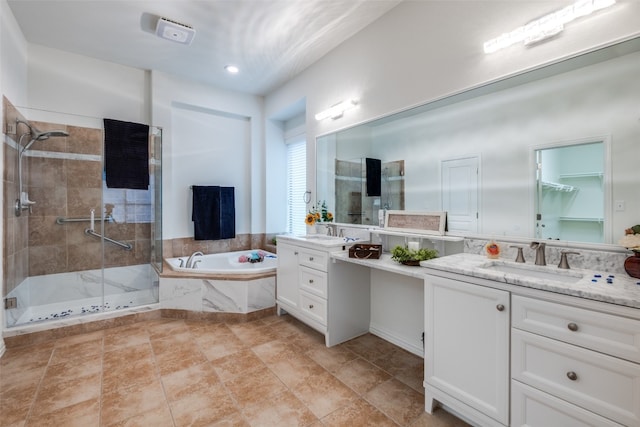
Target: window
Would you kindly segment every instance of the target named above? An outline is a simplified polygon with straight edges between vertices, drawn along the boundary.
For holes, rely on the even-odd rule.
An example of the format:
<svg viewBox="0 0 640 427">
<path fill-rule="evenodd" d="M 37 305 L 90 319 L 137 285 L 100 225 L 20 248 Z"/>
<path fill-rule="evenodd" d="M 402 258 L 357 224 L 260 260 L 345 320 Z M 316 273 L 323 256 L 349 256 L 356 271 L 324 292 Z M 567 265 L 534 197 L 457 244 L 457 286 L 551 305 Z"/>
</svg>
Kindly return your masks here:
<svg viewBox="0 0 640 427">
<path fill-rule="evenodd" d="M 294 234 L 306 234 L 304 219 L 306 214 L 306 204 L 304 201 L 304 196 L 306 189 L 306 142 L 304 134 L 286 141 L 287 145 L 287 232 Z"/>
</svg>

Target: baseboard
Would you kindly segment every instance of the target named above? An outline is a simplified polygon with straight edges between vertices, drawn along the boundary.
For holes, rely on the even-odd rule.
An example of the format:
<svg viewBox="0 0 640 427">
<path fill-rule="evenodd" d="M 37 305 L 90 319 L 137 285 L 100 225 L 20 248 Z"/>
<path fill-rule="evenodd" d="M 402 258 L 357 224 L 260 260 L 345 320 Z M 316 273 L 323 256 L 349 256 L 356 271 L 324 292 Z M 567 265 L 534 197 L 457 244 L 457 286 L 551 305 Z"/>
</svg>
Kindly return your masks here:
<svg viewBox="0 0 640 427">
<path fill-rule="evenodd" d="M 411 353 L 424 358 L 424 350 L 422 347 L 418 347 L 413 344 L 382 328 L 372 323 L 370 326 L 369 331 L 370 333 L 379 337 Z"/>
</svg>

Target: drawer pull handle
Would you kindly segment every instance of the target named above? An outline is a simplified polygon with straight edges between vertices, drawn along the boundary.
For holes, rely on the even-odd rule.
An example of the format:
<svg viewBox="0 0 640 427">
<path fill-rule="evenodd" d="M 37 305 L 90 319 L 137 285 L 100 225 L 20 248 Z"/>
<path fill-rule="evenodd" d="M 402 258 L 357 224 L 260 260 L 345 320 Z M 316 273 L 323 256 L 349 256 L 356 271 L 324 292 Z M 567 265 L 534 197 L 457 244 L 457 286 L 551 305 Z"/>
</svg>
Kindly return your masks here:
<svg viewBox="0 0 640 427">
<path fill-rule="evenodd" d="M 313 257 L 309 257 L 309 261 L 313 261 L 315 259 Z"/>
<path fill-rule="evenodd" d="M 578 325 L 575 323 L 572 322 L 567 325 L 567 326 L 569 330 L 574 331 L 574 332 L 578 330 Z"/>
<path fill-rule="evenodd" d="M 309 306 L 309 309 L 313 309 L 314 307 L 313 303 L 312 305 L 311 303 Z"/>
<path fill-rule="evenodd" d="M 297 256 L 299 254 L 298 251 L 295 251 L 294 254 L 295 255 Z"/>
<path fill-rule="evenodd" d="M 503 304 L 499 304 L 496 306 L 497 310 L 501 312 L 505 310 L 505 306 Z"/>
<path fill-rule="evenodd" d="M 314 283 L 314 280 L 313 279 L 309 279 L 309 283 L 312 284 Z"/>
<path fill-rule="evenodd" d="M 568 371 L 570 372 L 567 372 L 567 377 L 572 381 L 576 381 L 578 377 L 576 373 L 572 371 Z"/>
</svg>

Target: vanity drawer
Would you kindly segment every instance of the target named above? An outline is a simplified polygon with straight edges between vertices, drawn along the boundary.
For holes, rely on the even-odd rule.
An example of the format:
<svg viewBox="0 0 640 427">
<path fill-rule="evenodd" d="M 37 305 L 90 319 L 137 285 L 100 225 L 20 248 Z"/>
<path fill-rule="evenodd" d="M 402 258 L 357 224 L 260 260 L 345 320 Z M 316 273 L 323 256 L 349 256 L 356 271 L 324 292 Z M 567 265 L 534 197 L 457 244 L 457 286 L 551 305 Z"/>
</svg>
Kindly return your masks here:
<svg viewBox="0 0 640 427">
<path fill-rule="evenodd" d="M 640 426 L 640 365 L 526 332 L 512 329 L 512 378 L 529 385 L 627 426 Z"/>
<path fill-rule="evenodd" d="M 319 296 L 325 298 L 327 297 L 327 273 L 306 267 L 300 267 L 299 273 L 300 275 L 300 288 Z"/>
<path fill-rule="evenodd" d="M 640 321 L 579 308 L 518 296 L 512 296 L 512 326 L 516 328 L 553 338 L 625 359 L 640 363 Z"/>
<path fill-rule="evenodd" d="M 317 296 L 301 290 L 300 295 L 300 307 L 304 314 L 305 314 L 314 320 L 326 326 L 326 319 L 327 315 L 326 300 L 321 298 Z"/>
<path fill-rule="evenodd" d="M 327 272 L 328 270 L 328 266 L 329 254 L 326 252 L 318 251 L 311 249 L 304 248 L 300 248 L 299 251 L 298 260 L 299 264 L 305 266 L 319 270 Z"/>
<path fill-rule="evenodd" d="M 622 425 L 574 405 L 516 381 L 512 381 L 511 388 L 511 427 L 547 427 L 551 426 L 574 427 L 583 427 L 587 426 L 598 427 L 622 427 Z"/>
</svg>

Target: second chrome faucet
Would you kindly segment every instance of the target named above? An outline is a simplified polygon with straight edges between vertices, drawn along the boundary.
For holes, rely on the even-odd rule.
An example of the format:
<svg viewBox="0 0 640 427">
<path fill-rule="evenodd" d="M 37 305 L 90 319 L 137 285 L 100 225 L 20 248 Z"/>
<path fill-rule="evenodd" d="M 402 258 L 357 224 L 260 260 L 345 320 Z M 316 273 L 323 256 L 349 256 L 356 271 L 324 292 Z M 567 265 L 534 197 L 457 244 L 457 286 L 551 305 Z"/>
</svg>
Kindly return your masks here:
<svg viewBox="0 0 640 427">
<path fill-rule="evenodd" d="M 529 248 L 536 249 L 535 265 L 539 265 L 544 266 L 546 265 L 545 250 L 546 244 L 542 242 L 538 242 L 534 241 L 533 243 L 532 241 Z"/>
</svg>

